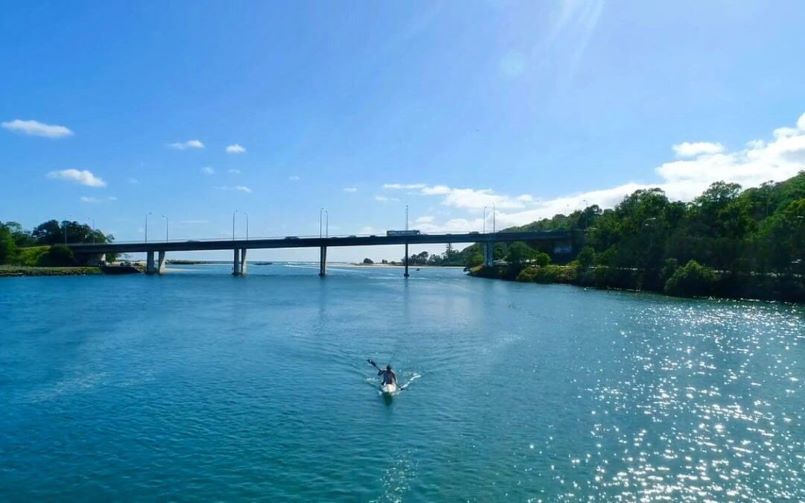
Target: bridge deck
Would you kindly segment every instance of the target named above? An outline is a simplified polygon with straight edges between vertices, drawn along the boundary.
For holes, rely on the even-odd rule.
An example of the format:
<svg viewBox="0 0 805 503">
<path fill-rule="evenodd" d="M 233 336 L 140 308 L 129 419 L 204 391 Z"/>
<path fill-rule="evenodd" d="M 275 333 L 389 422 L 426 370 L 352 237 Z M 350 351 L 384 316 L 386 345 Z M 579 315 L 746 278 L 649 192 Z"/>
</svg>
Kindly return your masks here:
<svg viewBox="0 0 805 503">
<path fill-rule="evenodd" d="M 321 238 L 317 237 L 294 237 L 263 239 L 208 240 L 136 242 L 97 244 L 85 243 L 67 244 L 76 254 L 126 253 L 170 251 L 190 251 L 287 248 L 320 247 L 369 246 L 406 244 L 412 245 L 419 244 L 532 241 L 560 241 L 569 239 L 570 235 L 567 231 L 533 231 L 529 232 L 466 233 L 452 234 L 425 234 L 402 236 L 345 236 Z"/>
</svg>

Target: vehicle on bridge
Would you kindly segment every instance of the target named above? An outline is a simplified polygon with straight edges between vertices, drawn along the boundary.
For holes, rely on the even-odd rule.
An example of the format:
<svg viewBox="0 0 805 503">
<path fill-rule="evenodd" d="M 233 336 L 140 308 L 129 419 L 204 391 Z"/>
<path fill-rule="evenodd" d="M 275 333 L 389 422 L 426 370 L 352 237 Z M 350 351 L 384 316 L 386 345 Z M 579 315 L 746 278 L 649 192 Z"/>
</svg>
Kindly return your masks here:
<svg viewBox="0 0 805 503">
<path fill-rule="evenodd" d="M 415 236 L 421 234 L 419 230 L 387 230 L 387 237 L 406 236 Z"/>
</svg>

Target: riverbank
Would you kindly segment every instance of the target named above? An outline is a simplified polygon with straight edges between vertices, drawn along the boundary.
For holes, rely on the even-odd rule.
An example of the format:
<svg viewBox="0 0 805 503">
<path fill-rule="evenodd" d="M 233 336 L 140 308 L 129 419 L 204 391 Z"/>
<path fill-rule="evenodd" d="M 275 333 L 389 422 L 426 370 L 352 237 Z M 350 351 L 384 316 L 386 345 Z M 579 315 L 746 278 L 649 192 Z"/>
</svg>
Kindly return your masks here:
<svg viewBox="0 0 805 503">
<path fill-rule="evenodd" d="M 371 264 L 361 263 L 332 263 L 333 265 L 337 265 L 341 267 L 347 266 L 351 267 L 368 268 L 396 268 L 405 267 L 405 264 L 398 262 L 388 262 L 386 263 L 375 263 Z M 409 264 L 409 269 L 420 269 L 431 268 L 435 269 L 456 268 L 463 269 L 465 266 L 457 265 L 419 265 Z"/>
<path fill-rule="evenodd" d="M 509 265 L 499 265 L 488 267 L 481 266 L 471 269 L 469 275 L 477 277 L 522 282 L 529 282 L 545 284 L 564 284 L 601 289 L 636 291 L 645 291 L 679 297 L 713 297 L 737 299 L 750 299 L 805 303 L 805 283 L 802 278 L 794 275 L 784 275 L 749 273 L 723 273 L 708 271 L 709 276 L 705 281 L 697 277 L 695 284 L 690 284 L 690 279 L 686 277 L 679 281 L 668 281 L 676 276 L 671 274 L 652 274 L 640 268 L 615 268 L 602 266 L 583 268 L 574 263 L 570 265 L 556 265 L 517 267 Z"/>
<path fill-rule="evenodd" d="M 0 265 L 0 277 L 31 276 L 78 276 L 102 274 L 100 268 L 87 266 L 83 267 L 40 267 L 28 266 L 6 265 Z"/>
</svg>

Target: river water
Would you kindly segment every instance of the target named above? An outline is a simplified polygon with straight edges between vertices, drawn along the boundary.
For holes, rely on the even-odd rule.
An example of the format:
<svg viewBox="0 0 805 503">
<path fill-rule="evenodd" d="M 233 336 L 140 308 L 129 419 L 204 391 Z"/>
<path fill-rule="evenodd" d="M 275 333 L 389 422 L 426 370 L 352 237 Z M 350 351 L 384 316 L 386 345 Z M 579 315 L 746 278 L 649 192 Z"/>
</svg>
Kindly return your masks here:
<svg viewBox="0 0 805 503">
<path fill-rule="evenodd" d="M 784 304 L 667 298 L 662 296 L 467 278 L 457 269 L 422 269 L 405 282 L 399 268 L 330 267 L 330 277 L 318 279 L 316 265 L 251 265 L 248 277 L 231 278 L 228 266 L 177 266 L 164 276 L 8 278 L 0 280 L 0 500 L 63 499 L 273 499 L 375 501 L 523 501 L 742 500 L 805 500 L 805 307 Z M 389 400 L 379 394 L 369 356 L 384 364 L 390 360 L 406 389 Z"/>
</svg>

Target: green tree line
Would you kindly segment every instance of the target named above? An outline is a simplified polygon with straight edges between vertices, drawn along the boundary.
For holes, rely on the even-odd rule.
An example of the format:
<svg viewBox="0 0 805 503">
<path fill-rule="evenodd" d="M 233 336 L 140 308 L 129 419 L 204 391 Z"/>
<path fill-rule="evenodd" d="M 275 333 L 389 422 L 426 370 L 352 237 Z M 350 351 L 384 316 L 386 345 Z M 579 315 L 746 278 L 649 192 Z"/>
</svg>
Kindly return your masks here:
<svg viewBox="0 0 805 503">
<path fill-rule="evenodd" d="M 805 264 L 805 171 L 787 180 L 744 190 L 736 183 L 716 182 L 690 203 L 673 201 L 659 188 L 638 190 L 624 198 L 615 208 L 603 210 L 595 205 L 564 215 L 559 215 L 505 231 L 546 230 L 562 229 L 570 231 L 574 253 L 569 256 L 554 256 L 551 249 L 540 249 L 541 243 L 496 244 L 495 257 L 509 261 L 505 274 L 513 279 L 526 267 L 530 267 L 540 252 L 549 254 L 552 260 L 576 267 L 581 282 L 586 272 L 598 286 L 645 289 L 677 294 L 739 294 L 775 298 L 791 298 L 801 294 Z M 468 267 L 483 263 L 481 248 L 476 244 L 462 251 Z M 758 289 L 777 289 L 773 292 L 752 292 Z"/>
<path fill-rule="evenodd" d="M 0 222 L 0 264 L 8 264 L 32 266 L 66 266 L 75 265 L 76 261 L 70 249 L 66 247 L 63 243 L 108 243 L 113 241 L 114 237 L 88 225 L 73 221 L 65 221 L 49 220 L 30 230 L 26 230 L 17 222 Z"/>
<path fill-rule="evenodd" d="M 466 262 L 465 254 L 453 248 L 452 244 L 447 244 L 446 251 L 441 254 L 431 253 L 425 251 L 411 255 L 408 259 L 409 265 L 449 266 L 463 266 Z M 401 260 L 404 262 L 404 258 Z"/>
</svg>

